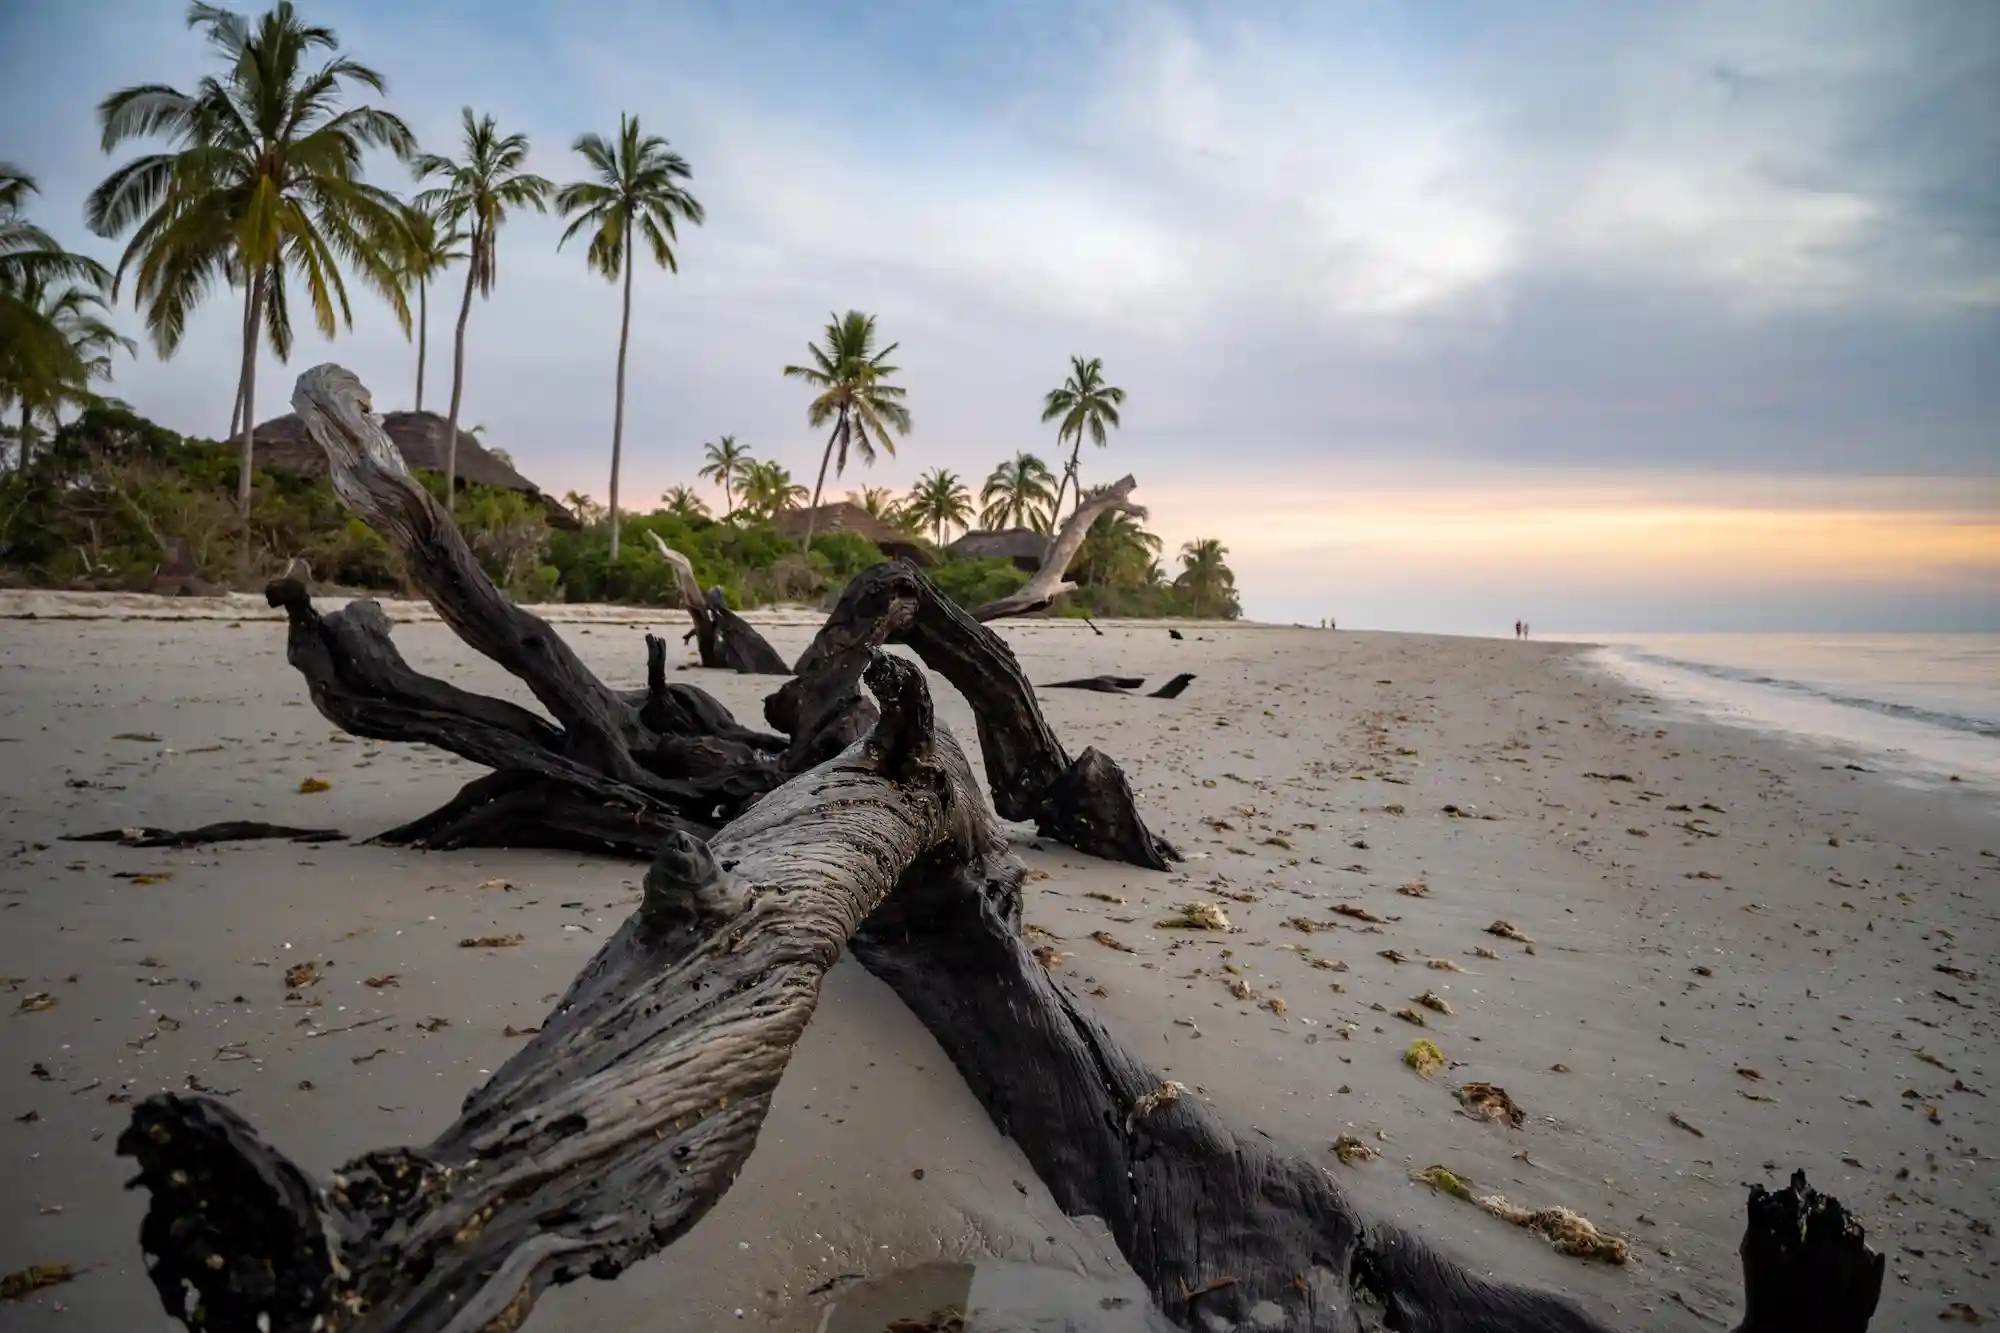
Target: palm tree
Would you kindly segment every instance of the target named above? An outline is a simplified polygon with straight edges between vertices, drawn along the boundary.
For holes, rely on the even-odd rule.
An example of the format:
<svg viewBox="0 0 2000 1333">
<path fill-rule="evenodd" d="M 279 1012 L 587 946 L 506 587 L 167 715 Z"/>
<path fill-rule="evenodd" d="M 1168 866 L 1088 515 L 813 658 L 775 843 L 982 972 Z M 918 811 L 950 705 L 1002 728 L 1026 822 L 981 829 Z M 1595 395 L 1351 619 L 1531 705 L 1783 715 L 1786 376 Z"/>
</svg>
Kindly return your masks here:
<svg viewBox="0 0 2000 1333">
<path fill-rule="evenodd" d="M 1041 421 L 1059 420 L 1058 444 L 1071 440 L 1072 452 L 1062 477 L 1051 513 L 1051 528 L 1060 520 L 1063 494 L 1074 485 L 1077 490 L 1077 501 L 1081 503 L 1081 488 L 1078 479 L 1078 456 L 1086 429 L 1099 448 L 1107 446 L 1107 426 L 1115 428 L 1121 424 L 1117 407 L 1126 399 L 1123 389 L 1103 383 L 1102 359 L 1072 356 L 1071 374 L 1062 386 L 1046 394 Z"/>
<path fill-rule="evenodd" d="M 1009 461 L 998 465 L 987 479 L 980 493 L 982 526 L 991 529 L 1007 527 L 1039 527 L 1054 497 L 1048 483 L 1055 478 L 1045 464 L 1033 454 L 1022 452 Z"/>
<path fill-rule="evenodd" d="M 785 510 L 796 507 L 808 495 L 803 485 L 794 482 L 788 469 L 772 460 L 751 462 L 745 470 L 741 492 L 741 508 L 768 519 Z"/>
<path fill-rule="evenodd" d="M 877 444 L 893 458 L 895 450 L 890 431 L 902 436 L 912 429 L 911 415 L 902 403 L 906 390 L 887 382 L 898 368 L 885 362 L 898 343 L 876 350 L 875 317 L 852 309 L 843 316 L 829 318 L 822 344 L 808 345 L 813 365 L 784 367 L 784 376 L 801 379 L 820 391 L 808 407 L 808 423 L 816 428 L 834 420 L 812 496 L 813 511 L 805 527 L 804 548 L 808 552 L 829 462 L 834 462 L 836 477 L 844 473 L 851 444 L 865 463 L 872 465 Z"/>
<path fill-rule="evenodd" d="M 738 445 L 733 435 L 723 435 L 717 441 L 704 445 L 705 466 L 697 473 L 701 479 L 717 482 L 725 491 L 726 518 L 735 511 L 734 483 L 743 473 L 752 460 L 748 447 Z"/>
<path fill-rule="evenodd" d="M 686 521 L 707 516 L 708 511 L 705 503 L 691 487 L 677 484 L 661 494 L 662 506 L 671 514 Z"/>
<path fill-rule="evenodd" d="M 1136 584 L 1149 582 L 1148 570 L 1162 547 L 1161 538 L 1145 529 L 1139 519 L 1130 514 L 1113 511 L 1099 515 L 1087 533 L 1073 564 L 1082 568 L 1091 584 L 1117 583 Z"/>
<path fill-rule="evenodd" d="M 39 416 L 53 431 L 61 408 L 86 398 L 90 382 L 110 379 L 113 353 L 119 349 L 135 355 L 136 342 L 117 333 L 108 320 L 109 306 L 102 286 L 54 283 L 48 271 L 30 271 L 23 280 L 7 279 L 3 297 L 30 316 L 35 326 L 33 342 L 1 352 L 8 374 L 0 380 L 0 398 L 11 400 L 19 409 L 19 469 L 25 471 L 31 461 L 33 422 Z"/>
<path fill-rule="evenodd" d="M 910 494 L 904 509 L 914 523 L 932 528 L 938 545 L 943 545 L 945 529 L 949 526 L 967 524 L 973 513 L 971 496 L 956 474 L 947 469 L 938 468 L 921 475 Z"/>
<path fill-rule="evenodd" d="M 900 525 L 905 516 L 902 504 L 888 487 L 865 487 L 858 491 L 849 491 L 847 499 L 871 517 L 892 525 Z"/>
<path fill-rule="evenodd" d="M 586 526 L 600 520 L 604 515 L 604 507 L 590 497 L 571 489 L 564 495 L 562 502 L 576 517 L 578 523 Z"/>
<path fill-rule="evenodd" d="M 385 84 L 378 72 L 347 57 L 333 56 L 313 67 L 314 54 L 338 49 L 334 30 L 302 22 L 289 0 L 282 0 L 253 23 L 243 16 L 196 0 L 188 9 L 188 26 L 202 29 L 227 68 L 200 80 L 190 94 L 162 84 L 140 84 L 111 93 L 97 108 L 106 153 L 133 138 L 165 137 L 174 150 L 143 155 L 114 170 L 89 196 L 86 218 L 93 232 L 110 238 L 136 226 L 119 264 L 119 281 L 136 266 L 135 294 L 155 348 L 163 358 L 177 350 L 190 315 L 218 276 L 245 290 L 239 400 L 242 409 L 238 485 L 244 574 L 248 574 L 256 345 L 262 332 L 281 361 L 288 358 L 292 340 L 287 273 L 302 280 L 317 328 L 328 338 L 353 321 L 339 261 L 351 263 L 363 281 L 387 296 L 406 330 L 409 313 L 381 240 L 393 224 L 395 198 L 362 180 L 363 154 L 384 147 L 404 158 L 414 151 L 414 139 L 401 119 L 375 106 L 339 106 L 350 84 L 382 93 Z"/>
<path fill-rule="evenodd" d="M 610 481 L 610 558 L 615 564 L 619 553 L 619 518 L 618 495 L 634 262 L 629 262 L 636 238 L 643 237 L 654 262 L 670 272 L 678 272 L 672 245 L 677 242 L 676 217 L 699 226 L 705 218 L 703 207 L 679 182 L 692 177 L 687 162 L 659 136 L 642 135 L 638 118 L 622 114 L 615 144 L 594 132 L 581 135 L 572 146 L 592 168 L 594 179 L 568 184 L 556 196 L 556 208 L 565 217 L 575 216 L 559 242 L 559 247 L 583 230 L 592 232 L 587 252 L 587 265 L 613 282 L 623 275 L 623 308 L 617 365 Z"/>
<path fill-rule="evenodd" d="M 545 213 L 551 182 L 522 170 L 530 145 L 523 134 L 502 135 L 492 115 L 477 117 L 468 105 L 462 109 L 462 157 L 456 160 L 437 154 L 422 154 L 413 165 L 419 180 L 436 177 L 441 183 L 417 196 L 415 205 L 434 213 L 447 228 L 465 230 L 469 246 L 468 273 L 455 333 L 452 392 L 447 417 L 447 500 L 455 501 L 457 427 L 462 398 L 466 330 L 474 292 L 489 298 L 497 279 L 497 234 L 512 209 L 529 208 Z"/>
<path fill-rule="evenodd" d="M 110 348 L 130 345 L 99 318 L 112 275 L 90 258 L 67 251 L 25 216 L 26 202 L 39 190 L 33 178 L 12 164 L 0 162 L 0 404 L 18 405 L 21 415 L 19 468 L 29 463 L 31 417 L 44 406 L 72 399 L 90 380 L 108 375 Z"/>
<path fill-rule="evenodd" d="M 1175 580 L 1175 586 L 1187 592 L 1196 615 L 1220 614 L 1227 615 L 1233 611 L 1235 600 L 1233 573 L 1224 562 L 1228 551 L 1218 539 L 1195 539 L 1183 545 L 1180 554 L 1183 570 Z"/>
<path fill-rule="evenodd" d="M 418 297 L 416 326 L 417 360 L 414 410 L 423 411 L 428 325 L 427 295 L 430 282 L 453 263 L 467 258 L 465 250 L 458 248 L 467 237 L 457 226 L 440 218 L 436 212 L 407 202 L 399 206 L 394 233 L 387 239 L 398 278 L 406 290 L 413 287 Z"/>
</svg>

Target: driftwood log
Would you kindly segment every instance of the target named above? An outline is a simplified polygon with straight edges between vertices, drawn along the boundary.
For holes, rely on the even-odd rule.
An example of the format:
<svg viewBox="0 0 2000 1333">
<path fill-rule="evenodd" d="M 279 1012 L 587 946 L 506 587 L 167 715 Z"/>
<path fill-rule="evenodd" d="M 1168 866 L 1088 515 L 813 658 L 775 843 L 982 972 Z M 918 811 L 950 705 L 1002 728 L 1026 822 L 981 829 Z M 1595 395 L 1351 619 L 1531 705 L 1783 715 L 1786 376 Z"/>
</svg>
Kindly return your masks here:
<svg viewBox="0 0 2000 1333">
<path fill-rule="evenodd" d="M 1041 834 L 1095 856 L 1162 870 L 1179 855 L 1168 841 L 1150 831 L 1138 813 L 1130 785 L 1116 762 L 1091 747 L 1072 760 L 1043 718 L 1031 687 L 1006 643 L 937 590 L 915 565 L 898 559 L 855 575 L 815 640 L 800 657 L 794 678 L 766 701 L 766 720 L 797 738 L 811 729 L 809 701 L 820 698 L 822 708 L 842 694 L 841 682 L 851 682 L 868 649 L 890 643 L 906 643 L 926 665 L 950 682 L 972 705 L 993 804 L 1006 820 L 1034 822 Z"/>
<path fill-rule="evenodd" d="M 675 571 L 677 589 L 683 609 L 687 610 L 693 623 L 684 640 L 694 638 L 702 667 L 726 669 L 746 674 L 788 675 L 791 671 L 782 658 L 752 625 L 728 609 L 720 586 L 701 590 L 689 558 L 667 545 L 657 532 L 646 532 L 657 551 Z"/>
<path fill-rule="evenodd" d="M 372 1151 L 315 1183 L 218 1102 L 166 1094 L 146 1100 L 118 1142 L 153 1197 L 140 1236 L 152 1278 L 170 1314 L 214 1333 L 514 1329 L 548 1283 L 613 1275 L 682 1235 L 725 1192 L 750 1152 L 778 1081 L 816 1003 L 821 978 L 859 923 L 913 867 L 963 863 L 992 851 L 976 784 L 950 733 L 936 727 L 920 671 L 882 655 L 866 671 L 882 715 L 867 738 L 770 795 L 707 844 L 682 831 L 666 838 L 646 877 L 642 903 L 560 999 L 534 1039 L 467 1100 L 458 1119 L 427 1146 Z"/>
<path fill-rule="evenodd" d="M 1001 1131 L 1013 1137 L 1066 1212 L 1099 1216 L 1164 1313 L 1186 1328 L 1606 1333 L 1562 1298 L 1478 1277 L 1399 1228 L 1361 1217 L 1320 1159 L 1234 1129 L 1131 1052 L 1028 950 L 1020 929 L 1024 878 L 952 735 L 936 723 L 922 674 L 880 646 L 902 640 L 974 701 L 994 790 L 1123 795 L 1122 814 L 1144 834 L 1116 765 L 1066 760 L 1008 651 L 906 566 L 864 574 L 769 709 L 791 742 L 744 728 L 698 689 L 664 686 L 664 643 L 649 640 L 648 687 L 622 694 L 599 684 L 541 622 L 507 607 L 474 566 L 453 565 L 454 528 L 439 514 L 398 508 L 400 461 L 339 453 L 329 435 L 372 441 L 359 384 L 331 367 L 304 375 L 295 402 L 329 455 L 343 499 L 360 486 L 379 498 L 361 513 L 396 542 L 448 624 L 529 683 L 556 722 L 422 678 L 400 661 L 369 603 L 320 618 L 298 588 L 273 590 L 291 618 L 291 651 L 330 718 L 410 739 L 441 737 L 496 768 L 438 817 L 461 831 L 512 798 L 610 851 L 651 860 L 639 908 L 576 978 L 540 1030 L 428 1145 L 371 1151 L 317 1183 L 218 1101 L 167 1093 L 142 1102 L 118 1142 L 152 1195 L 140 1236 L 167 1313 L 209 1333 L 338 1333 L 359 1330 L 513 1333 L 548 1284 L 616 1274 L 680 1237 L 717 1201 L 751 1151 L 775 1087 L 844 941 L 926 1023 Z M 1799 1179 L 1788 1192 L 1753 1191 L 1742 1255 L 1750 1294 L 1746 1333 L 1863 1329 L 1879 1294 L 1883 1262 L 1840 1208 Z M 665 740 L 692 736 L 719 774 L 725 753 L 772 785 L 709 836 L 679 812 L 659 773 Z"/>
<path fill-rule="evenodd" d="M 1045 608 L 1057 598 L 1079 586 L 1066 579 L 1067 570 L 1079 552 L 1093 523 L 1105 512 L 1124 512 L 1144 519 L 1147 510 L 1128 499 L 1138 483 L 1130 474 L 1109 485 L 1091 492 L 1074 511 L 1049 546 L 1038 569 L 1015 594 L 985 604 L 973 610 L 972 617 L 981 622 L 1028 614 Z"/>
<path fill-rule="evenodd" d="M 1041 689 L 1070 689 L 1109 694 L 1129 695 L 1144 686 L 1144 678 L 1099 675 L 1092 677 L 1047 683 Z M 1191 673 L 1180 673 L 1144 697 L 1172 700 L 1177 698 L 1196 677 Z"/>
</svg>

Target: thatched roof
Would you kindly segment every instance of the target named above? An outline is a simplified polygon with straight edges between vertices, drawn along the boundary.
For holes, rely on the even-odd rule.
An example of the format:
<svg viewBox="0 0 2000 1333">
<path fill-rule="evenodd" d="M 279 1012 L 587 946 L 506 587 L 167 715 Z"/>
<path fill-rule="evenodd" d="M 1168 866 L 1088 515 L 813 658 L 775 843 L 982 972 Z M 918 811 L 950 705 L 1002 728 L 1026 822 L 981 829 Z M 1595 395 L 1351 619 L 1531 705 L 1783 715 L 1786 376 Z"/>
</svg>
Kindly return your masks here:
<svg viewBox="0 0 2000 1333">
<path fill-rule="evenodd" d="M 1047 548 L 1049 538 L 1024 526 L 994 531 L 969 531 L 946 548 L 952 556 L 958 558 L 1001 558 L 1008 559 L 1031 571 L 1039 567 Z"/>
<path fill-rule="evenodd" d="M 542 502 L 551 526 L 574 529 L 578 523 L 573 513 L 483 446 L 475 436 L 460 428 L 456 459 L 458 480 L 529 494 Z M 326 473 L 325 455 L 309 436 L 297 414 L 288 414 L 257 425 L 253 437 L 258 464 L 268 468 L 310 477 Z M 442 472 L 446 465 L 446 419 L 432 412 L 389 412 L 382 417 L 384 429 L 412 468 Z"/>
<path fill-rule="evenodd" d="M 812 527 L 815 534 L 837 532 L 851 533 L 869 539 L 889 556 L 910 559 L 921 565 L 936 563 L 929 550 L 909 534 L 873 516 L 857 504 L 842 501 L 822 505 L 815 511 L 809 508 L 788 509 L 779 513 L 771 522 L 779 535 L 788 539 L 803 539 L 809 514 L 817 513 Z"/>
</svg>

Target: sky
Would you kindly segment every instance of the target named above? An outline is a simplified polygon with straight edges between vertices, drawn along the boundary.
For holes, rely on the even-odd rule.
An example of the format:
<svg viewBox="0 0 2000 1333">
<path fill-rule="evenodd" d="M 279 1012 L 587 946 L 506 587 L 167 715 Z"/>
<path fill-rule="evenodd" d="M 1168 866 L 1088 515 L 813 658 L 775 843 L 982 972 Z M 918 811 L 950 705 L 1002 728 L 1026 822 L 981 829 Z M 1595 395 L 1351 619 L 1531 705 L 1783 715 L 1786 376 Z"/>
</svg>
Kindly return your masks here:
<svg viewBox="0 0 2000 1333">
<path fill-rule="evenodd" d="M 1250 616 L 1360 627 L 1500 632 L 1523 616 L 1538 630 L 2000 630 L 2000 5 L 1988 0 L 1566 0 L 1205 4 L 1194 0 L 880 0 L 871 4 L 301 0 L 389 82 L 383 98 L 433 151 L 453 151 L 464 104 L 530 136 L 533 168 L 561 183 L 584 174 L 571 142 L 632 112 L 688 159 L 707 224 L 682 230 L 678 273 L 637 272 L 621 494 L 628 509 L 695 475 L 703 443 L 727 432 L 810 483 L 824 438 L 806 425 L 806 388 L 781 376 L 835 311 L 868 310 L 896 351 L 916 425 L 894 457 L 827 482 L 831 496 L 948 466 L 973 485 L 1019 449 L 1056 456 L 1039 404 L 1075 353 L 1098 356 L 1129 400 L 1107 450 L 1085 449 L 1086 483 L 1133 473 L 1169 556 L 1196 536 L 1223 540 Z M 619 298 L 552 219 L 525 214 L 501 233 L 498 289 L 471 311 L 463 417 L 547 491 L 606 494 Z M 144 80 L 190 86 L 212 62 L 176 0 L 14 0 L 0 9 L 0 153 L 40 178 L 35 217 L 69 243 L 115 264 L 122 246 L 83 229 L 82 198 L 127 151 L 101 152 L 93 107 L 112 88 Z M 219 292 L 168 362 L 148 350 L 118 368 L 113 392 L 175 430 L 225 431 L 241 345 L 229 299 Z M 357 293 L 353 329 L 258 366 L 259 419 L 282 411 L 297 373 L 328 359 L 357 371 L 382 411 L 410 406 L 416 354 L 380 300 Z M 444 408 L 461 269 L 435 288 L 426 407 Z M 372 178 L 403 188 L 408 172 L 384 160 Z"/>
</svg>

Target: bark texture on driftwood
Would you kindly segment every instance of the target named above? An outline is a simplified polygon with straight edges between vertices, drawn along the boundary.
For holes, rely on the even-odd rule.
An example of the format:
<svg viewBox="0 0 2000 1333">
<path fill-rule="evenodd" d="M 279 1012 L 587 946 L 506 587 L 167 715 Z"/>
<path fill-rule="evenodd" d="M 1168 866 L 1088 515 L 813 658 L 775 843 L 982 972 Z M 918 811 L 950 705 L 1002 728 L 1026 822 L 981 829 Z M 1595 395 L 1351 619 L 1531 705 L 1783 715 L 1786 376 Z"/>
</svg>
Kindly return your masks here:
<svg viewBox="0 0 2000 1333">
<path fill-rule="evenodd" d="M 702 592 L 688 557 L 666 545 L 658 533 L 646 532 L 659 554 L 674 568 L 680 601 L 694 623 L 685 637 L 695 639 L 702 667 L 727 669 L 746 674 L 790 675 L 787 664 L 754 627 L 727 608 L 720 586 Z"/>
<path fill-rule="evenodd" d="M 1115 761 L 1091 748 L 1072 760 L 1046 723 L 1030 686 L 1006 643 L 937 590 L 913 563 L 892 560 L 855 576 L 815 640 L 800 657 L 794 678 L 766 701 L 766 721 L 798 738 L 811 725 L 807 703 L 835 701 L 867 649 L 889 643 L 906 643 L 926 665 L 947 679 L 973 706 L 992 801 L 1004 819 L 1034 822 L 1040 833 L 1094 856 L 1163 870 L 1177 854 L 1169 842 L 1150 831 L 1138 813 L 1129 784 Z"/>
<path fill-rule="evenodd" d="M 816 1003 L 821 978 L 858 924 L 915 865 L 975 863 L 998 853 L 967 763 L 949 732 L 936 727 L 921 672 L 885 654 L 866 670 L 882 716 L 865 740 L 772 793 L 707 845 L 681 832 L 667 838 L 647 875 L 643 903 L 557 1002 L 538 1035 L 467 1101 L 457 1121 L 426 1146 L 373 1151 L 315 1183 L 219 1102 L 167 1093 L 144 1101 L 118 1143 L 153 1196 L 141 1233 L 150 1273 L 168 1311 L 214 1333 L 514 1329 L 548 1283 L 613 1275 L 678 1238 L 726 1191 L 753 1147 L 773 1090 Z"/>
<path fill-rule="evenodd" d="M 1078 587 L 1064 575 L 1082 547 L 1090 528 L 1103 513 L 1117 511 L 1144 518 L 1148 511 L 1128 499 L 1138 483 L 1129 474 L 1108 486 L 1093 491 L 1077 508 L 1051 542 L 1037 571 L 1016 593 L 973 609 L 972 617 L 981 622 L 1022 615 L 1046 608 L 1057 597 Z"/>
<path fill-rule="evenodd" d="M 1018 863 L 991 857 L 983 863 L 944 865 L 908 881 L 865 921 L 850 946 L 859 961 L 889 984 L 944 1048 L 998 1128 L 1016 1141 L 1067 1215 L 1100 1217 L 1165 1314 L 1185 1327 L 1243 1328 L 1346 1331 L 1377 1327 L 1457 1333 L 1609 1333 L 1603 1326 L 1555 1295 L 1485 1280 L 1398 1228 L 1364 1222 L 1326 1166 L 1259 1135 L 1240 1133 L 1121 1044 L 1074 992 L 1033 957 L 1021 933 L 1022 871 Z"/>
<path fill-rule="evenodd" d="M 1749 1195 L 1749 1222 L 1740 1247 L 1746 1293 L 1746 1315 L 1735 1333 L 1864 1333 L 1879 1302 L 1887 1257 L 1866 1246 L 1864 1231 L 1838 1201 L 1810 1188 L 1803 1172 L 1794 1172 L 1789 1188 L 1775 1192 L 1753 1185 Z"/>
</svg>

